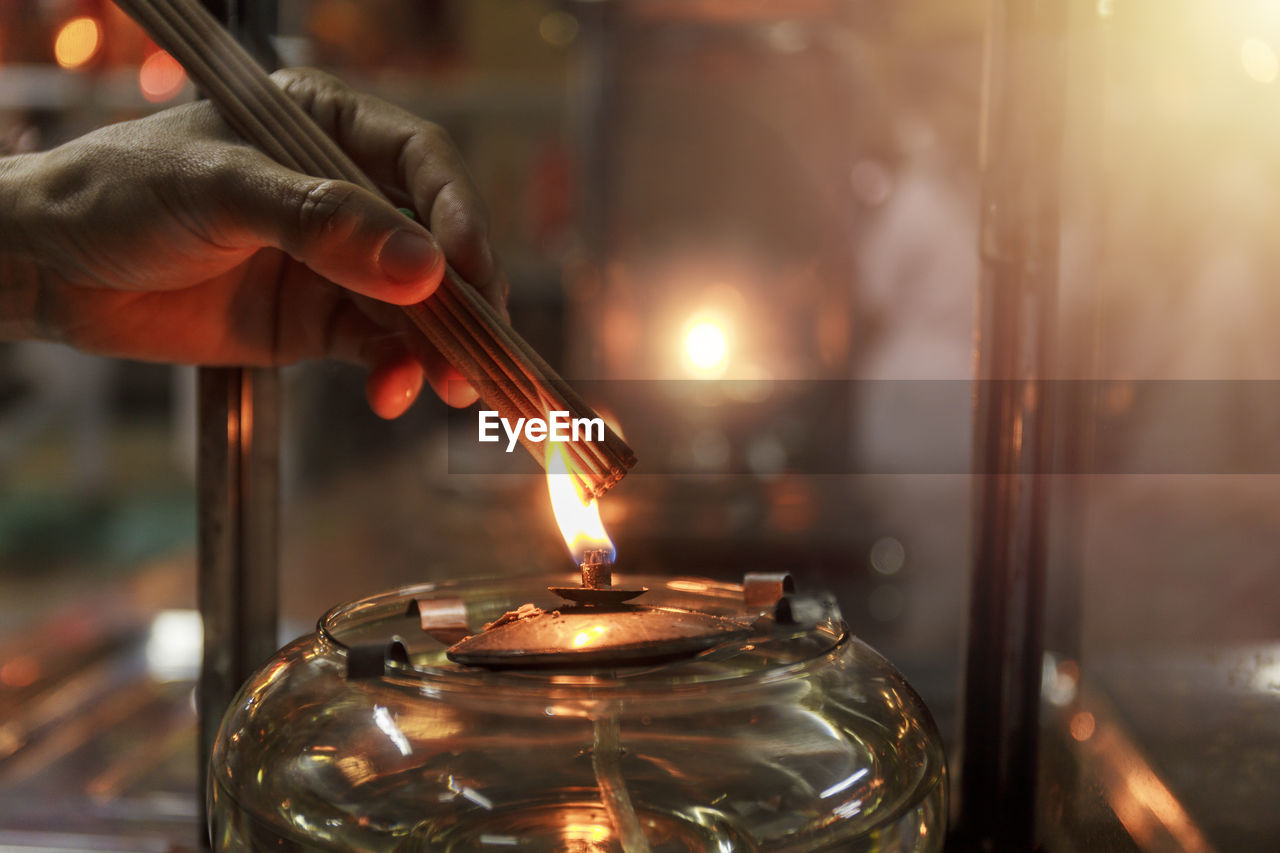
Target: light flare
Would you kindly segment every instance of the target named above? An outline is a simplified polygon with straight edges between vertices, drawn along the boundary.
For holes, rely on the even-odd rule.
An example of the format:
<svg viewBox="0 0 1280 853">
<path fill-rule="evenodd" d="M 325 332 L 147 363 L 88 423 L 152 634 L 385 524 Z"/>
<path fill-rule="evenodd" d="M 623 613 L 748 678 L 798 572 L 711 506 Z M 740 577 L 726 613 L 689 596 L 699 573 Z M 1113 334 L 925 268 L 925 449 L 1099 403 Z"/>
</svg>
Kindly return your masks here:
<svg viewBox="0 0 1280 853">
<path fill-rule="evenodd" d="M 575 562 L 583 562 L 586 551 L 596 549 L 607 549 L 611 561 L 616 553 L 614 546 L 603 526 L 596 499 L 584 503 L 562 443 L 548 442 L 546 476 L 549 495 L 558 526 Z"/>
<path fill-rule="evenodd" d="M 728 365 L 729 357 L 729 337 L 724 323 L 716 318 L 704 315 L 696 315 L 686 324 L 683 340 L 683 350 L 684 362 L 693 374 L 703 377 L 713 377 L 722 374 Z"/>
</svg>

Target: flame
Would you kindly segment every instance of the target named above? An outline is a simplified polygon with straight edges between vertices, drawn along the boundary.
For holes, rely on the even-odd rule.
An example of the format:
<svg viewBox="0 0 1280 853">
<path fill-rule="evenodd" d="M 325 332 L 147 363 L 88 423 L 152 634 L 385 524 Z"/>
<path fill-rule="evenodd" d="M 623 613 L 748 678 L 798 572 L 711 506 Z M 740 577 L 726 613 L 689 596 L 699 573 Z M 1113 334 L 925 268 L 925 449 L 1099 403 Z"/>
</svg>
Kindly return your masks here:
<svg viewBox="0 0 1280 853">
<path fill-rule="evenodd" d="M 547 466 L 547 484 L 553 510 L 563 537 L 575 561 L 580 563 L 588 549 L 608 549 L 611 559 L 615 552 L 614 546 L 603 526 L 596 500 L 592 499 L 589 503 L 583 501 L 575 480 L 566 452 L 561 443 L 548 442 Z"/>
</svg>

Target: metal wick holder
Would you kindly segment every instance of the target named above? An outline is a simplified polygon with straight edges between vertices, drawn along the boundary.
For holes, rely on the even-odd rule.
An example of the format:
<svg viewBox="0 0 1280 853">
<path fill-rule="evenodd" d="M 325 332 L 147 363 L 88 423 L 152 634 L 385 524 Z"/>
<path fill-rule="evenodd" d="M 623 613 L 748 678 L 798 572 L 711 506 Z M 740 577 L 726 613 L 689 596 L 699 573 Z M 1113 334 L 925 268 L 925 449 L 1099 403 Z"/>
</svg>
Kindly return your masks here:
<svg viewBox="0 0 1280 853">
<path fill-rule="evenodd" d="M 594 549 L 586 551 L 580 567 L 583 588 L 597 589 L 611 587 L 612 583 L 611 566 L 606 549 Z"/>
</svg>

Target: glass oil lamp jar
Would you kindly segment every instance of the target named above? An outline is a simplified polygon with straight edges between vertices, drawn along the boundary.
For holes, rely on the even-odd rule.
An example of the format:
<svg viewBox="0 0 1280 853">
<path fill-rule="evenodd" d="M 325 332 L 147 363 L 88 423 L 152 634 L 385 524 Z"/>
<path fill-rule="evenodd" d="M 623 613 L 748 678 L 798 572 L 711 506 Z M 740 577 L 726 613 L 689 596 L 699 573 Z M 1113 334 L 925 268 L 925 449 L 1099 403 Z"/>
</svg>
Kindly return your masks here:
<svg viewBox="0 0 1280 853">
<path fill-rule="evenodd" d="M 946 811 L 945 761 L 936 728 L 917 695 L 891 665 L 851 634 L 828 596 L 795 594 L 788 576 L 748 575 L 741 586 L 688 578 L 631 577 L 629 588 L 614 587 L 605 552 L 585 558 L 582 579 L 552 576 L 462 581 L 398 589 L 337 607 L 322 617 L 315 632 L 284 647 L 244 687 L 226 714 L 213 753 L 209 795 L 212 842 L 217 850 L 296 849 L 383 851 L 936 851 L 942 848 Z"/>
<path fill-rule="evenodd" d="M 212 844 L 217 850 L 298 849 L 381 851 L 519 851 L 649 853 L 684 851 L 940 851 L 946 815 L 945 763 L 937 730 L 918 696 L 886 661 L 851 634 L 829 595 L 797 595 L 789 575 L 747 575 L 741 586 L 690 578 L 631 577 L 615 585 L 612 547 L 594 500 L 584 503 L 563 454 L 548 456 L 548 487 L 558 526 L 579 565 L 580 577 L 541 576 L 459 581 L 399 589 L 337 607 L 321 618 L 316 631 L 279 651 L 243 688 L 225 715 L 210 761 L 209 809 Z"/>
</svg>

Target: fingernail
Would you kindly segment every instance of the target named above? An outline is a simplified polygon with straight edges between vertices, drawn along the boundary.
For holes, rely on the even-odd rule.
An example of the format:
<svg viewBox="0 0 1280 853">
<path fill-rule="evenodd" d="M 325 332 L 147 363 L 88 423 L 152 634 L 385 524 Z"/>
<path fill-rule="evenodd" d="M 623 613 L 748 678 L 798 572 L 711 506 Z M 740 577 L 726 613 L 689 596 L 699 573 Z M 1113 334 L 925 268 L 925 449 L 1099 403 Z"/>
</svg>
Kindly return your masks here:
<svg viewBox="0 0 1280 853">
<path fill-rule="evenodd" d="M 478 394 L 468 382 L 460 378 L 452 378 L 447 381 L 446 388 L 446 403 L 450 406 L 456 408 L 467 408 L 478 399 Z"/>
<path fill-rule="evenodd" d="M 403 230 L 397 230 L 385 241 L 379 256 L 379 264 L 387 277 L 397 282 L 408 283 L 420 281 L 434 272 L 442 256 L 440 249 L 431 238 L 418 232 Z"/>
<path fill-rule="evenodd" d="M 425 379 L 425 372 L 419 369 L 412 374 L 410 383 L 404 390 L 404 396 L 406 400 L 411 401 L 417 398 L 423 386 Z"/>
</svg>

